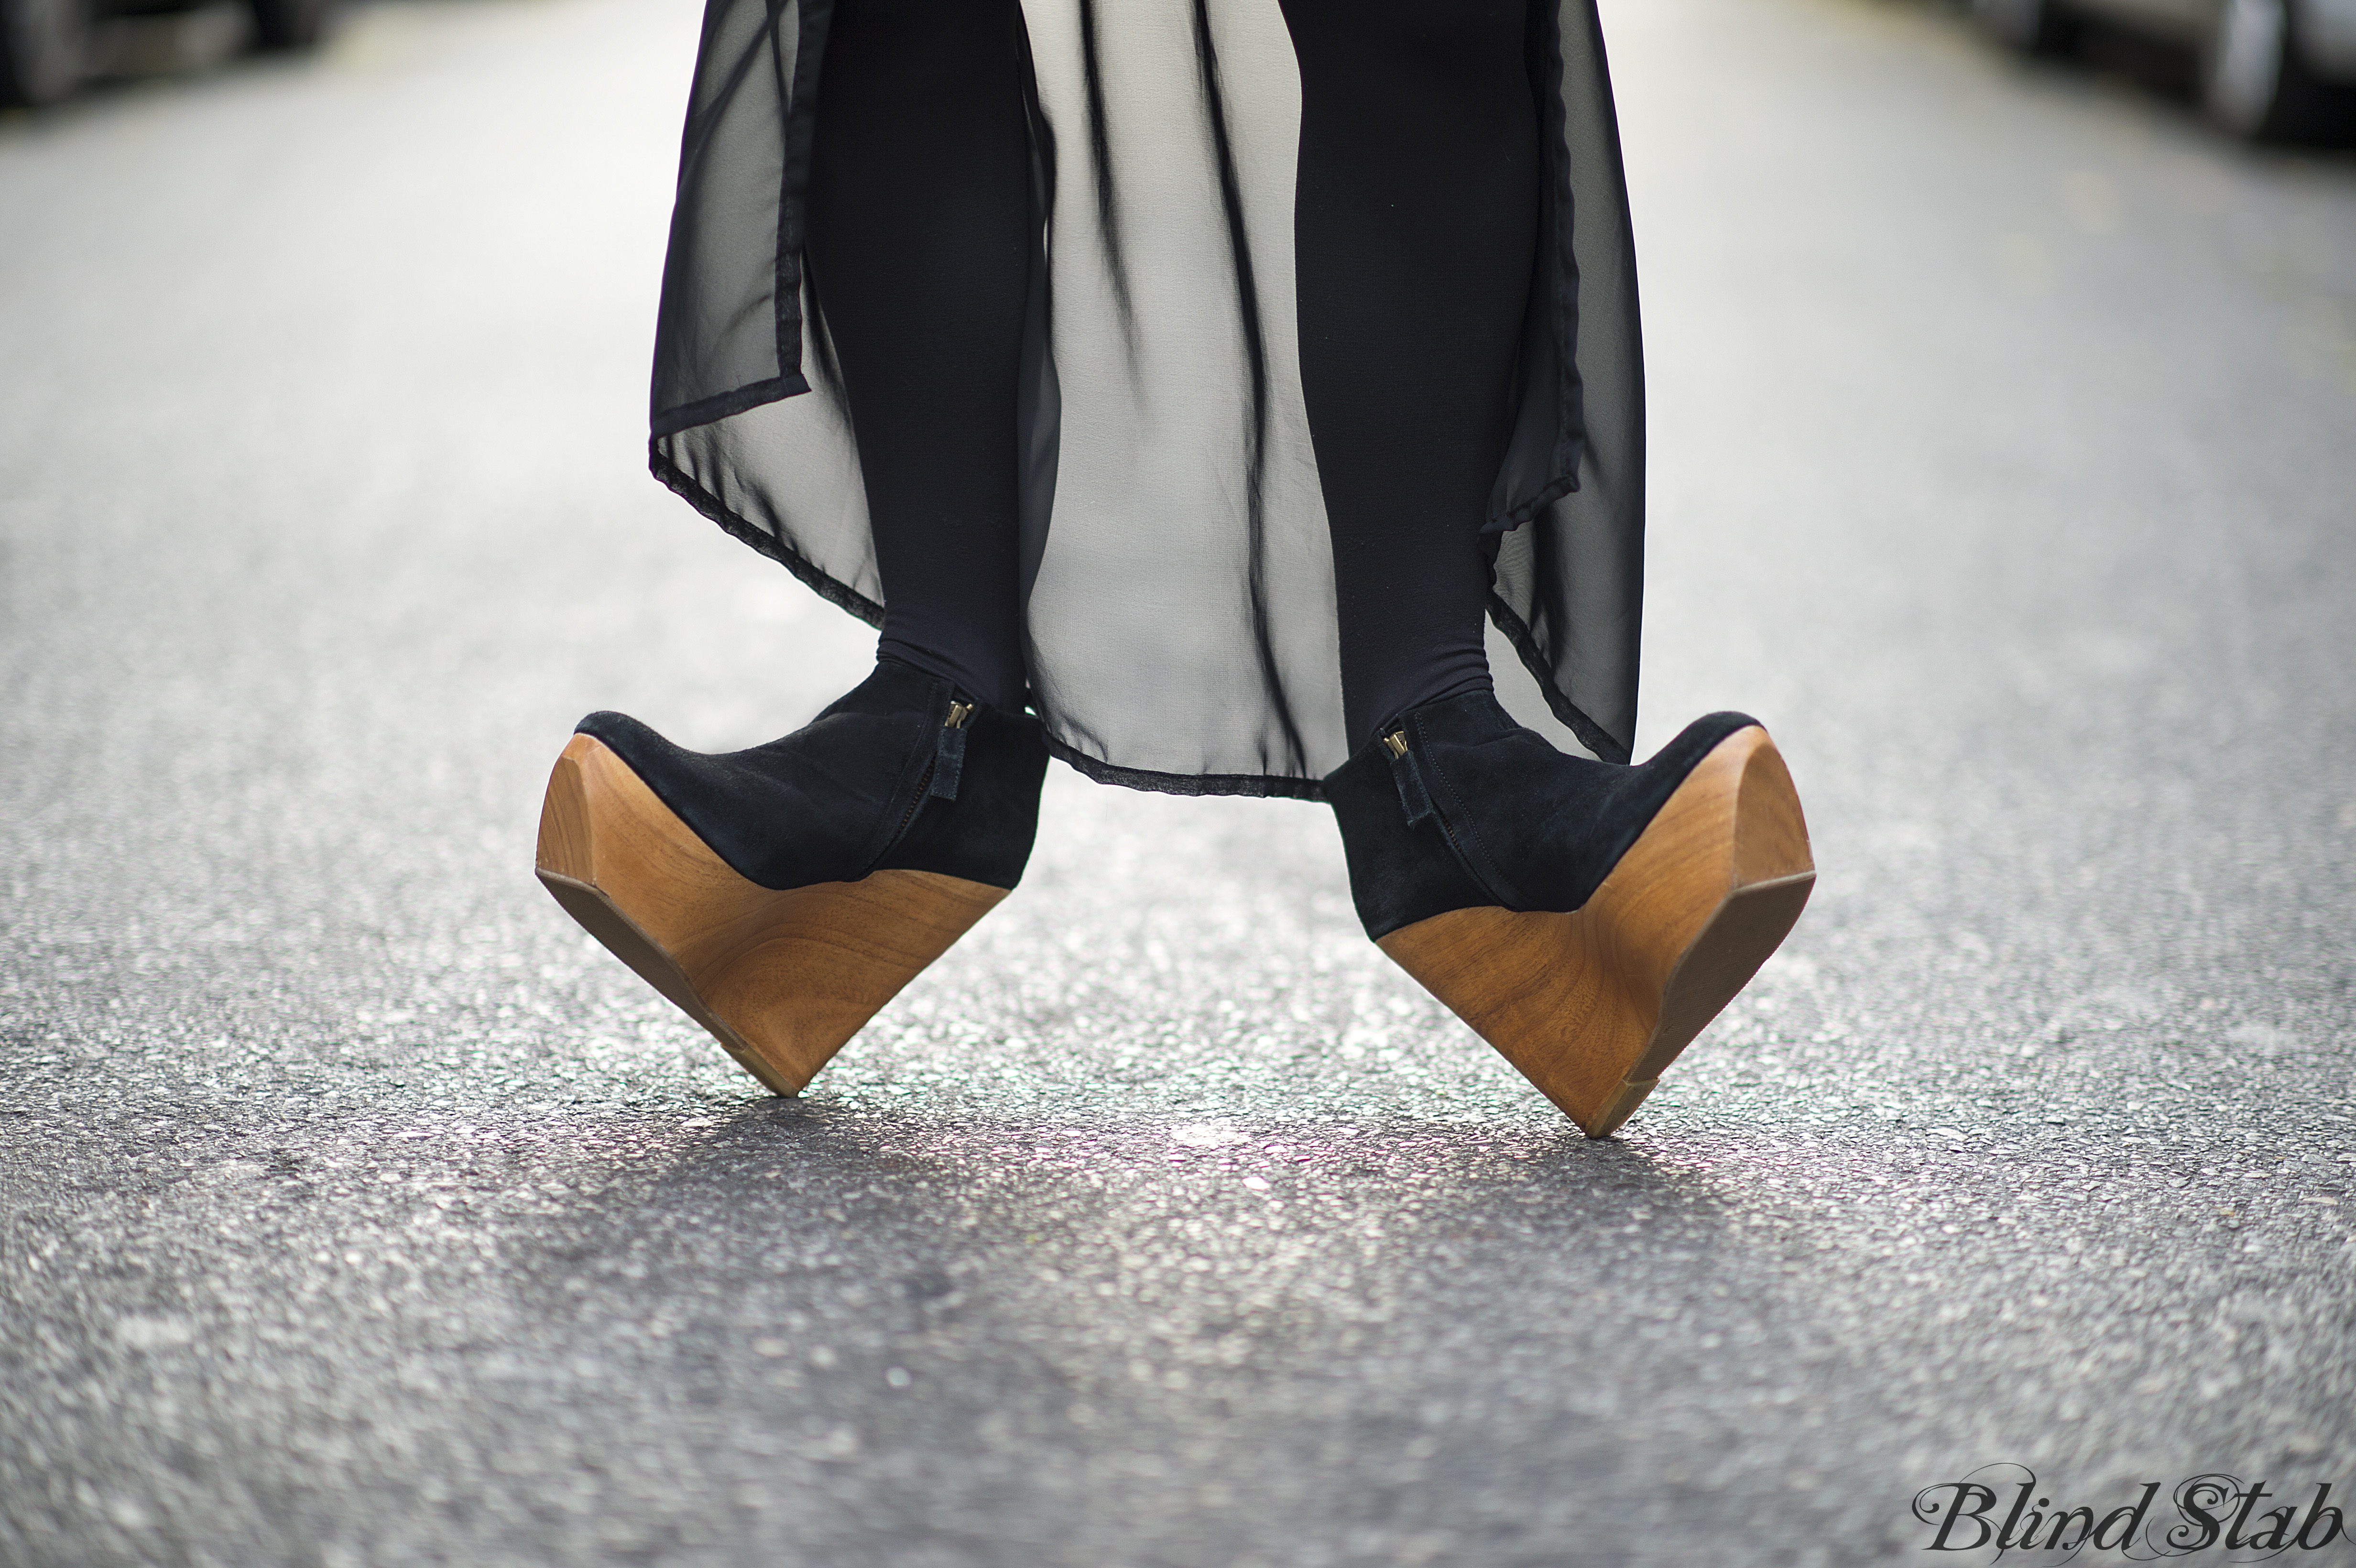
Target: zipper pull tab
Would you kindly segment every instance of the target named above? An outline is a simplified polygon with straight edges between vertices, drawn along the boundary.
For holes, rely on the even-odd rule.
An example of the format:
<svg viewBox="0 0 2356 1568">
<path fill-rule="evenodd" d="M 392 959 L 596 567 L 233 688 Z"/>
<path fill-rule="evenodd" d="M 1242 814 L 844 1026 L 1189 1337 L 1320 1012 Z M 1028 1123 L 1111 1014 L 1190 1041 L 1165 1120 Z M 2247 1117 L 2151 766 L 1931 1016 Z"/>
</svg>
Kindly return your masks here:
<svg viewBox="0 0 2356 1568">
<path fill-rule="evenodd" d="M 1383 743 L 1390 754 L 1394 780 L 1408 826 L 1412 827 L 1435 816 L 1436 813 L 1416 757 L 1408 748 L 1405 731 L 1401 729 L 1383 737 Z"/>
<path fill-rule="evenodd" d="M 954 801 L 958 795 L 968 734 L 966 726 L 977 705 L 952 699 L 942 726 L 937 732 L 936 759 L 927 797 Z"/>
</svg>

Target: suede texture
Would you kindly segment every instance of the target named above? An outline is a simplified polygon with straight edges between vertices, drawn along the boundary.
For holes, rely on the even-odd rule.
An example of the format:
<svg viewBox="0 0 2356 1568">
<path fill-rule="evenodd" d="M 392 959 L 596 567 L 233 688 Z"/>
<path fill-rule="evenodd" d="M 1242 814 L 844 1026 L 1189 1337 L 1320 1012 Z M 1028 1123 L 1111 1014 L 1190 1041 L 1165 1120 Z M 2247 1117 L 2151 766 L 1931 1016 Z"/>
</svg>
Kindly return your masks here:
<svg viewBox="0 0 2356 1568">
<path fill-rule="evenodd" d="M 936 766 L 935 777 L 905 834 L 884 851 L 872 869 L 925 869 L 1012 890 L 1018 882 L 1032 848 L 1037 825 L 1040 792 L 1049 756 L 1039 720 L 1030 716 L 980 707 L 961 731 L 936 731 L 952 748 L 962 743 L 962 762 L 956 766 L 954 799 L 941 798 L 940 780 L 948 776 L 954 750 Z"/>
<path fill-rule="evenodd" d="M 1471 878 L 1448 844 L 1444 828 L 1433 815 L 1410 825 L 1402 805 L 1387 753 L 1377 740 L 1324 779 L 1325 795 L 1340 824 L 1353 900 L 1370 939 L 1430 916 L 1451 910 L 1494 904 L 1497 901 Z"/>
<path fill-rule="evenodd" d="M 1518 912 L 1568 912 L 1582 907 L 1693 769 L 1720 742 L 1756 720 L 1727 711 L 1697 719 L 1644 764 L 1618 765 L 1567 755 L 1514 720 L 1487 691 L 1426 704 L 1387 731 L 1405 731 L 1408 754 L 1395 759 L 1379 738 L 1325 780 L 1341 827 L 1355 906 L 1369 937 L 1376 938 L 1436 914 L 1462 908 L 1497 906 Z"/>
<path fill-rule="evenodd" d="M 959 730 L 944 724 L 956 692 L 949 683 L 886 658 L 868 678 L 800 730 L 761 746 L 725 754 L 704 754 L 678 747 L 638 720 L 613 712 L 592 713 L 575 728 L 605 743 L 721 859 L 750 881 L 777 891 L 828 881 L 853 881 L 880 868 L 929 870 L 1012 890 L 1019 881 L 1035 834 L 1039 790 L 1048 759 L 1041 726 L 1032 717 L 978 707 Z"/>
</svg>

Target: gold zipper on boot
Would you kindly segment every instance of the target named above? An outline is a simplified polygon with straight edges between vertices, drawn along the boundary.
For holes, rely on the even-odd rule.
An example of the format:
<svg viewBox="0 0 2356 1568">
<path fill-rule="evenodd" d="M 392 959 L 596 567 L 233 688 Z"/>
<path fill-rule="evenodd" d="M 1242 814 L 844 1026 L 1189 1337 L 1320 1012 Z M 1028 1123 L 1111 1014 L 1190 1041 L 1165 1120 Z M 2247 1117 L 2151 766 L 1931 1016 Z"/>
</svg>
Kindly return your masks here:
<svg viewBox="0 0 2356 1568">
<path fill-rule="evenodd" d="M 1418 787 L 1424 796 L 1430 816 L 1440 827 L 1460 865 L 1475 884 L 1504 906 L 1506 902 L 1476 867 L 1453 826 L 1430 795 L 1428 784 L 1421 780 L 1419 770 Z M 1394 763 L 1408 759 L 1409 747 L 1405 730 L 1401 728 L 1381 738 Z"/>
<path fill-rule="evenodd" d="M 914 817 L 927 797 L 938 763 L 938 751 L 927 761 L 912 800 L 887 848 L 897 843 L 909 828 Z M 942 728 L 961 731 L 976 710 L 977 704 L 951 700 Z"/>
</svg>

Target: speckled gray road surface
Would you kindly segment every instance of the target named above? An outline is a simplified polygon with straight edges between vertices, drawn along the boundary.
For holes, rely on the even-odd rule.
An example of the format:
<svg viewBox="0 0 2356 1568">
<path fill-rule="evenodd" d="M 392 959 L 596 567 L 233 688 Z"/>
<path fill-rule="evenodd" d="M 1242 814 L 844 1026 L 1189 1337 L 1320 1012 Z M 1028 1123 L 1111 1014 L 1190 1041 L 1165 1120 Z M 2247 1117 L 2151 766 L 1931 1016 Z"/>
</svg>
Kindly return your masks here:
<svg viewBox="0 0 2356 1568">
<path fill-rule="evenodd" d="M 0 136 L 0 1555 L 7 1564 L 1471 1565 L 1934 1563 L 1909 1499 L 1984 1465 L 2023 1464 L 2071 1507 L 2209 1472 L 2356 1493 L 2356 1136 L 2348 1088 L 2356 1027 L 2356 160 L 2236 151 L 2136 86 L 2011 69 L 1937 13 L 1837 0 L 1646 0 L 1612 14 L 1644 260 L 1656 422 L 1646 741 L 1719 705 L 1764 715 L 1806 793 L 1824 880 L 1795 939 L 1616 1141 L 1590 1144 L 1361 939 L 1321 807 L 1136 796 L 1057 772 L 1026 885 L 792 1101 L 771 1099 L 563 918 L 528 874 L 543 772 L 580 712 L 612 705 L 710 747 L 780 733 L 858 677 L 866 634 L 669 498 L 639 471 L 643 368 L 693 9 L 680 0 L 499 0 L 370 9 L 324 61 L 118 91 Z"/>
</svg>

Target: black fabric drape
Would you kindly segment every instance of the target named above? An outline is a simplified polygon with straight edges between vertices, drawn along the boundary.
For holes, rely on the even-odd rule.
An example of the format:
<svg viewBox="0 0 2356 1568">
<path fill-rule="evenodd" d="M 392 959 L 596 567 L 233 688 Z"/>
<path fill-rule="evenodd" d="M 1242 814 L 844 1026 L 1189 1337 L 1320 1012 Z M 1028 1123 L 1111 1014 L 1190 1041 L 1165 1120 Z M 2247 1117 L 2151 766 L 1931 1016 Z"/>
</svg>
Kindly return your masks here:
<svg viewBox="0 0 2356 1568">
<path fill-rule="evenodd" d="M 1025 0 L 1034 252 L 1017 402 L 1023 630 L 1033 700 L 1059 755 L 1098 778 L 1153 790 L 1309 796 L 1345 756 L 1332 557 L 1301 385 L 1292 254 L 1301 80 L 1278 0 Z M 716 521 L 851 613 L 881 624 L 881 581 L 843 388 L 803 263 L 816 89 L 832 9 L 828 0 L 710 0 L 690 107 L 657 336 L 651 453 L 655 474 Z M 1537 0 L 1526 50 L 1544 156 L 1542 245 L 1523 325 L 1515 413 L 1485 522 L 1498 542 L 1489 611 L 1561 720 L 1596 756 L 1625 762 L 1634 727 L 1643 539 L 1643 394 L 1633 252 L 1602 43 L 1591 0 Z"/>
</svg>

